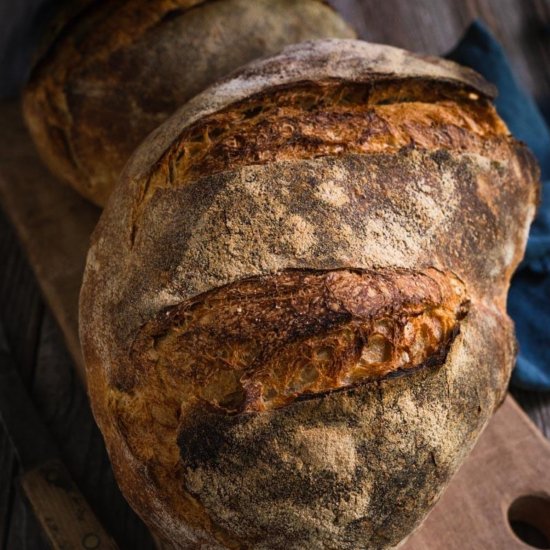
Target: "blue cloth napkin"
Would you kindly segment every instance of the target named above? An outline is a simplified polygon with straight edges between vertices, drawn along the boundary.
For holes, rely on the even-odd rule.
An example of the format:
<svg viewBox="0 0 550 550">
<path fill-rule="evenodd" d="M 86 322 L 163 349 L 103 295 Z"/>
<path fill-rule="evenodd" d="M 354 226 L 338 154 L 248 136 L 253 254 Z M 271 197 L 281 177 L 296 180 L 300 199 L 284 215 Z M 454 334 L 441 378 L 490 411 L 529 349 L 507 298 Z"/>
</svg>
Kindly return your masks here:
<svg viewBox="0 0 550 550">
<path fill-rule="evenodd" d="M 522 88 L 512 72 L 503 48 L 480 21 L 474 21 L 460 42 L 446 57 L 459 63 L 471 67 L 497 86 L 499 94 L 495 102 L 497 110 L 515 137 L 526 143 L 536 156 L 540 166 L 543 183 L 542 200 L 535 220 L 531 228 L 525 257 L 513 279 L 508 300 L 508 311 L 515 323 L 520 349 L 516 367 L 513 372 L 512 383 L 519 387 L 536 390 L 550 390 L 550 132 L 543 117 L 532 98 Z"/>
</svg>

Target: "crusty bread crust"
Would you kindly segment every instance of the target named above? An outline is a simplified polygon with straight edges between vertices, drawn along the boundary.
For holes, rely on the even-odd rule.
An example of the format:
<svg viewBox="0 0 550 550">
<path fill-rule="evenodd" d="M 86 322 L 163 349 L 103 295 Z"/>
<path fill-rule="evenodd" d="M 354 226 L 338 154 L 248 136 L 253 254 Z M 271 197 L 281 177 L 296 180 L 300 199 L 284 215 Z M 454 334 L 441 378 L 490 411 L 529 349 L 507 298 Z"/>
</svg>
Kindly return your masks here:
<svg viewBox="0 0 550 550">
<path fill-rule="evenodd" d="M 33 72 L 23 98 L 23 109 L 26 122 L 43 159 L 53 173 L 98 205 L 104 205 L 126 161 L 140 142 L 182 104 L 216 80 L 252 59 L 277 52 L 285 45 L 309 39 L 328 37 L 353 37 L 354 33 L 331 7 L 318 0 L 134 0 L 99 0 L 86 5 L 85 9 L 60 32 Z"/>
<path fill-rule="evenodd" d="M 384 46 L 342 39 L 299 44 L 272 58 L 256 61 L 193 99 L 150 136 L 134 154 L 94 233 L 81 294 L 81 335 L 94 413 L 105 438 L 117 478 L 128 500 L 149 525 L 177 548 L 388 548 L 397 544 L 421 522 L 473 445 L 504 393 L 515 356 L 514 330 L 504 308 L 510 278 L 522 255 L 538 196 L 538 171 L 530 151 L 511 137 L 490 104 L 491 87 L 469 70 Z M 260 127 L 274 132 L 263 151 L 256 149 Z M 238 140 L 243 155 L 235 154 L 232 140 Z M 291 135 L 293 147 L 276 135 Z M 349 125 L 337 122 L 347 112 Z M 259 102 L 274 109 L 257 110 Z"/>
</svg>

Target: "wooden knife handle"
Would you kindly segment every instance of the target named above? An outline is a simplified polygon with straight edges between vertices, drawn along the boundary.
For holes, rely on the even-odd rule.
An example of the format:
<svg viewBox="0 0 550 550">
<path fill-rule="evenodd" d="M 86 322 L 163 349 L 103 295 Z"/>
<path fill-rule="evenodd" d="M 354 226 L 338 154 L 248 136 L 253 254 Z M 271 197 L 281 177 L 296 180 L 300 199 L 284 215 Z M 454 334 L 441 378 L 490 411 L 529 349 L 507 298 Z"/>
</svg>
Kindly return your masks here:
<svg viewBox="0 0 550 550">
<path fill-rule="evenodd" d="M 117 549 L 117 545 L 107 534 L 95 516 L 62 463 L 58 460 L 53 460 L 24 474 L 21 481 L 22 486 L 49 541 L 55 550 L 74 550 Z"/>
</svg>

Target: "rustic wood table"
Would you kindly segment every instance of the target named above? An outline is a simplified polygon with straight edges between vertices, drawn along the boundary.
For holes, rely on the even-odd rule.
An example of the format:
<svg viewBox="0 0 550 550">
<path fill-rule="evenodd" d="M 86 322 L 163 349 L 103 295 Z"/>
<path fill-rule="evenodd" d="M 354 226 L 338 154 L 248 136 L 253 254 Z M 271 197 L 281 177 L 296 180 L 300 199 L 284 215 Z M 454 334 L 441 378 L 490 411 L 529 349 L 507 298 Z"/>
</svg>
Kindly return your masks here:
<svg viewBox="0 0 550 550">
<path fill-rule="evenodd" d="M 147 530 L 125 502 L 115 483 L 99 432 L 94 423 L 85 394 L 53 316 L 43 302 L 37 284 L 12 228 L 4 213 L 0 211 L 0 318 L 6 327 L 9 341 L 25 382 L 59 446 L 66 465 L 100 519 L 122 548 L 140 549 L 153 548 L 153 543 Z M 421 52 L 441 54 L 452 47 L 472 19 L 482 17 L 505 47 L 523 85 L 532 92 L 541 106 L 550 105 L 550 0 L 334 0 L 334 4 L 355 27 L 361 37 L 370 41 L 387 43 Z M 49 548 L 16 480 L 18 475 L 17 462 L 5 433 L 0 430 L 0 547 L 12 550 Z M 546 436 L 550 438 L 550 394 L 512 390 L 513 394 Z"/>
</svg>

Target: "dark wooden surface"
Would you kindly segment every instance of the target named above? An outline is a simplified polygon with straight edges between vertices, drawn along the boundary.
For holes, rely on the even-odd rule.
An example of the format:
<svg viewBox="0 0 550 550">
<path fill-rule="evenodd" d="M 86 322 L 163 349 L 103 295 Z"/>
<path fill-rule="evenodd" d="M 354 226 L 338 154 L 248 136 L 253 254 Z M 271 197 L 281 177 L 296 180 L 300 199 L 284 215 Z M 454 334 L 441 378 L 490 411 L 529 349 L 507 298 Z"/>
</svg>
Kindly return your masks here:
<svg viewBox="0 0 550 550">
<path fill-rule="evenodd" d="M 10 343 L 22 375 L 60 448 L 68 469 L 101 520 L 123 548 L 152 548 L 152 542 L 145 528 L 125 503 L 115 484 L 101 438 L 92 418 L 84 391 L 76 378 L 75 371 L 52 315 L 44 305 L 33 276 L 12 229 L 4 214 L 0 212 L 0 317 L 5 325 Z M 482 16 L 506 47 L 520 80 L 535 96 L 541 105 L 550 104 L 550 2 L 542 0 L 334 0 L 335 4 L 356 27 L 363 38 L 436 54 L 444 52 L 454 44 L 472 18 Z M 5 434 L 0 430 L 0 548 L 16 549 L 47 549 L 39 528 L 17 484 L 17 463 Z M 513 390 L 515 396 L 538 426 L 550 438 L 550 395 Z"/>
<path fill-rule="evenodd" d="M 125 502 L 115 482 L 100 434 L 93 420 L 86 395 L 53 317 L 42 301 L 35 279 L 14 233 L 3 212 L 0 212 L 0 317 L 5 327 L 11 348 L 26 383 L 53 436 L 60 448 L 64 462 L 84 495 L 103 524 L 124 549 L 153 549 L 153 544 L 149 533 Z M 49 547 L 42 538 L 40 529 L 19 487 L 17 462 L 5 433 L 0 430 L 0 548 L 38 550 Z"/>
</svg>

